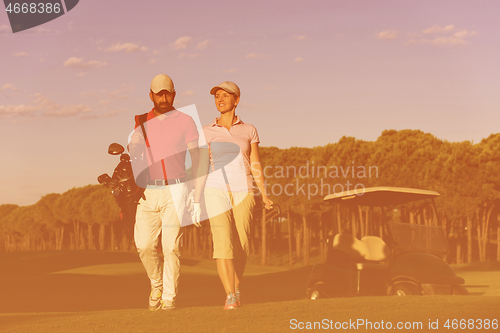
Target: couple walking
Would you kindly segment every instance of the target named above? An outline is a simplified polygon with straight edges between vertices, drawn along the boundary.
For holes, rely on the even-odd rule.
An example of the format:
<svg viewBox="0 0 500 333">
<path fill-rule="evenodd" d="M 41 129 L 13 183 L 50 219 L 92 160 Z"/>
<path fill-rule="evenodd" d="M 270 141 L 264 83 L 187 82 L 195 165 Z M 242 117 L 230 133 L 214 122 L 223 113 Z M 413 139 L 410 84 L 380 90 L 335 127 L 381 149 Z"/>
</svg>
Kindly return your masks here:
<svg viewBox="0 0 500 333">
<path fill-rule="evenodd" d="M 175 299 L 180 271 L 180 244 L 182 236 L 182 222 L 186 217 L 186 202 L 190 208 L 192 223 L 199 227 L 203 215 L 209 218 L 213 240 L 213 257 L 216 261 L 218 274 L 226 292 L 225 309 L 234 309 L 240 306 L 240 285 L 249 251 L 248 241 L 254 201 L 253 179 L 259 189 L 266 209 L 272 208 L 273 203 L 265 192 L 264 179 L 258 151 L 259 138 L 255 127 L 242 121 L 235 113 L 240 99 L 240 89 L 235 83 L 226 81 L 212 88 L 209 93 L 214 96 L 216 107 L 220 114 L 210 125 L 204 126 L 200 134 L 193 117 L 174 108 L 175 93 L 173 81 L 165 74 L 159 74 L 152 80 L 149 96 L 154 105 L 150 112 L 136 117 L 134 130 L 128 146 L 131 155 L 136 182 L 146 190 L 137 208 L 134 236 L 137 249 L 151 283 L 151 293 L 149 299 L 149 310 L 154 311 L 160 309 L 175 310 Z M 186 181 L 185 159 L 187 150 L 191 155 L 194 189 L 188 189 Z M 158 241 L 160 234 L 164 258 L 163 265 L 157 251 Z"/>
</svg>

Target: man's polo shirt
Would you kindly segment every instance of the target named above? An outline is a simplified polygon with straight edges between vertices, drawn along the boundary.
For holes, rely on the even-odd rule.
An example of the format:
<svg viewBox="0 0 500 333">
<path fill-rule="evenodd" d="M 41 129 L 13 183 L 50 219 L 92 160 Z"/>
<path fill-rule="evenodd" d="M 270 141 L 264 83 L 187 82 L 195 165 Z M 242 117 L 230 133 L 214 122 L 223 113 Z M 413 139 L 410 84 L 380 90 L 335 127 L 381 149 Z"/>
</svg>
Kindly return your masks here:
<svg viewBox="0 0 500 333">
<path fill-rule="evenodd" d="M 185 169 L 185 160 L 187 148 L 187 143 L 198 140 L 199 135 L 195 123 L 191 117 L 177 110 L 173 110 L 166 113 L 162 116 L 155 117 L 154 108 L 147 114 L 147 120 L 144 124 L 147 136 L 147 146 L 149 151 L 145 151 L 144 154 L 147 159 L 149 168 L 150 179 L 168 179 L 181 178 L 186 176 Z M 142 131 L 139 122 L 139 116 L 135 117 L 135 131 L 142 134 Z"/>
<path fill-rule="evenodd" d="M 217 188 L 224 190 L 249 192 L 253 192 L 252 179 L 250 161 L 251 144 L 260 142 L 256 128 L 252 125 L 244 123 L 237 115 L 229 131 L 223 126 L 218 124 L 219 117 L 211 124 L 203 127 L 206 142 L 208 143 L 210 149 L 211 161 L 210 172 L 207 178 L 206 186 Z"/>
</svg>

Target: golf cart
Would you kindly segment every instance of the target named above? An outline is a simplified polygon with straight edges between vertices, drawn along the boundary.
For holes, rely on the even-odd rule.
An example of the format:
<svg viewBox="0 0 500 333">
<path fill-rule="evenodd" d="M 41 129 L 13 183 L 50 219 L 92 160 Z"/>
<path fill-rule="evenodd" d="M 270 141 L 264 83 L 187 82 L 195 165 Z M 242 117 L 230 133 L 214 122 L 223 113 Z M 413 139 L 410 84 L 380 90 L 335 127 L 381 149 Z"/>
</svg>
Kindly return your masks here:
<svg viewBox="0 0 500 333">
<path fill-rule="evenodd" d="M 453 270 L 442 258 L 448 253 L 448 244 L 445 231 L 441 226 L 436 226 L 397 222 L 382 213 L 379 230 L 380 236 L 364 236 L 359 240 L 350 233 L 340 233 L 328 241 L 326 262 L 314 266 L 307 285 L 307 295 L 310 299 L 364 295 L 468 295 L 467 290 L 461 285 L 465 282 L 463 278 L 456 276 Z M 331 203 L 354 206 L 383 207 L 394 207 L 416 201 L 431 201 L 431 207 L 435 210 L 433 198 L 440 196 L 437 192 L 417 189 L 390 187 L 374 187 L 359 190 L 347 191 L 326 196 L 324 200 Z"/>
</svg>

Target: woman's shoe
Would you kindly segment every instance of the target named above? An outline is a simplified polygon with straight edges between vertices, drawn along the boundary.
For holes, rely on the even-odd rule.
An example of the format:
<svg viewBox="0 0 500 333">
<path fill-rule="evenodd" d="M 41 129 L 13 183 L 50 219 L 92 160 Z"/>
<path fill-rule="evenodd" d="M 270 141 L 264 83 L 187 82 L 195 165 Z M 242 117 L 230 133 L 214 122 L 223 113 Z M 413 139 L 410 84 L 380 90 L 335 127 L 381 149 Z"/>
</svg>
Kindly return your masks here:
<svg viewBox="0 0 500 333">
<path fill-rule="evenodd" d="M 238 306 L 236 298 L 232 292 L 230 292 L 226 299 L 224 310 L 236 309 Z"/>
<path fill-rule="evenodd" d="M 234 294 L 235 298 L 236 298 L 236 302 L 238 307 L 241 307 L 240 297 L 240 293 L 239 289 L 237 289 Z"/>
</svg>

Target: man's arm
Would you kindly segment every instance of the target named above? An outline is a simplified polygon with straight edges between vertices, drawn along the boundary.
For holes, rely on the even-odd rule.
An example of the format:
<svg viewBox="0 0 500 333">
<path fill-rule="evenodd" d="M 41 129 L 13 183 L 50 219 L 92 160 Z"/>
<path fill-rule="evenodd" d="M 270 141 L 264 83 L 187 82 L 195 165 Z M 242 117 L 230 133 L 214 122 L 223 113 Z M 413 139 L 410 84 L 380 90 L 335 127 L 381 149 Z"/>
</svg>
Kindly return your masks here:
<svg viewBox="0 0 500 333">
<path fill-rule="evenodd" d="M 200 202 L 207 175 L 208 169 L 208 149 L 200 149 L 196 140 L 188 144 L 188 148 L 190 152 L 192 160 L 192 164 L 193 176 L 195 182 L 195 186 L 193 202 L 193 207 L 191 213 L 193 223 L 198 227 L 202 226 L 200 225 L 201 216 L 201 209 Z"/>
<path fill-rule="evenodd" d="M 141 155 L 143 151 L 145 143 L 144 137 L 143 136 L 140 132 L 136 131 L 133 131 L 135 132 L 131 135 L 131 139 L 127 147 L 129 152 L 131 156 L 135 156 L 136 157 Z"/>
</svg>

